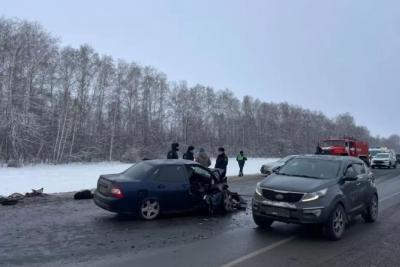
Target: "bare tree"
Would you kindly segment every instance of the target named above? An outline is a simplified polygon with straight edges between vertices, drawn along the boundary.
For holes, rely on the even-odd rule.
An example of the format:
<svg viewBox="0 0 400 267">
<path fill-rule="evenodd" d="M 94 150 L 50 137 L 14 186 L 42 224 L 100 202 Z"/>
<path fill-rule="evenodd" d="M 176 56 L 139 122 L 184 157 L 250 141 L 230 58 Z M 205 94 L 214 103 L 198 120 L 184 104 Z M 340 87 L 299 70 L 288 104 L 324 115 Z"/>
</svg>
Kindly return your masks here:
<svg viewBox="0 0 400 267">
<path fill-rule="evenodd" d="M 165 74 L 151 67 L 125 62 L 121 60 L 115 61 L 112 57 L 99 55 L 87 44 L 78 48 L 60 47 L 57 41 L 37 24 L 19 20 L 0 18 L 0 160 L 22 161 L 40 161 L 56 163 L 74 161 L 109 160 L 125 160 L 132 161 L 145 157 L 163 157 L 171 141 L 179 141 L 183 146 L 192 145 L 206 148 L 212 153 L 220 146 L 225 146 L 229 155 L 243 149 L 249 156 L 277 156 L 292 153 L 312 153 L 318 141 L 326 137 L 347 135 L 369 141 L 372 146 L 389 146 L 400 151 L 400 136 L 394 135 L 387 138 L 372 136 L 366 127 L 357 125 L 350 113 L 341 114 L 332 119 L 319 112 L 315 112 L 285 103 L 269 103 L 247 96 L 240 100 L 229 89 L 219 90 L 199 84 L 191 87 L 186 81 L 170 82 Z"/>
</svg>

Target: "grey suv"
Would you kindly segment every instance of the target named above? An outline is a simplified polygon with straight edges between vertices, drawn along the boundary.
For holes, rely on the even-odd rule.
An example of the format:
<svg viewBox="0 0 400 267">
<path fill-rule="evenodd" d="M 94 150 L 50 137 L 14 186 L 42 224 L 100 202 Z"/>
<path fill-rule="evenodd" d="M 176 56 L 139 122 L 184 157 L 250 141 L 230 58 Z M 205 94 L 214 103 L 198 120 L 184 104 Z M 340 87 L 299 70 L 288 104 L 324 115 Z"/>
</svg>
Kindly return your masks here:
<svg viewBox="0 0 400 267">
<path fill-rule="evenodd" d="M 269 228 L 274 221 L 302 224 L 317 224 L 323 226 L 326 234 L 331 240 L 337 240 L 341 238 L 344 232 L 347 221 L 353 216 L 361 214 L 366 222 L 375 222 L 378 215 L 378 196 L 373 176 L 366 164 L 359 158 L 322 155 L 304 155 L 297 156 L 289 161 L 275 173 L 257 184 L 256 190 L 252 202 L 253 219 L 260 228 Z"/>
</svg>

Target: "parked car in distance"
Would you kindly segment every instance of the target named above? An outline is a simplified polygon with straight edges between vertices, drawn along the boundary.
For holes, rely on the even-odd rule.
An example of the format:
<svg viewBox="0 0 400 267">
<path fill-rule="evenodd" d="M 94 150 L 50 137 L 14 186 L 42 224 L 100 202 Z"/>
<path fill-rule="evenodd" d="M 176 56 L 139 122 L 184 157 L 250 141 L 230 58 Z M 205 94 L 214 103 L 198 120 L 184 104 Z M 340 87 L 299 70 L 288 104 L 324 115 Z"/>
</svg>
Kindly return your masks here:
<svg viewBox="0 0 400 267">
<path fill-rule="evenodd" d="M 369 152 L 371 159 L 375 156 L 380 153 L 385 153 L 389 151 L 389 149 L 385 147 L 373 147 L 369 149 Z"/>
<path fill-rule="evenodd" d="M 328 237 L 333 240 L 337 240 L 341 238 L 345 230 L 346 224 L 350 217 L 361 214 L 366 222 L 373 222 L 377 220 L 378 214 L 378 195 L 373 176 L 366 164 L 363 160 L 353 157 L 318 155 L 301 155 L 292 159 L 277 172 L 257 184 L 252 202 L 253 220 L 260 228 L 268 228 L 276 221 L 300 224 L 313 224 L 323 226 Z"/>
<path fill-rule="evenodd" d="M 228 187 L 226 181 L 226 177 L 220 177 L 221 172 L 218 169 L 212 170 L 205 168 L 199 164 L 192 161 L 182 160 L 148 160 L 137 163 L 122 173 L 116 174 L 101 175 L 98 180 L 97 187 L 94 194 L 94 201 L 97 206 L 109 211 L 120 214 L 134 214 L 145 220 L 151 220 L 156 219 L 161 213 L 171 213 L 189 211 L 205 208 L 209 208 L 208 203 L 215 209 L 227 209 L 225 199 Z M 211 203 L 204 201 L 212 199 Z"/>
<path fill-rule="evenodd" d="M 397 168 L 397 159 L 395 154 L 391 151 L 384 153 L 379 153 L 374 156 L 371 161 L 371 167 L 374 168 L 379 168 L 383 167 L 390 168 Z"/>
<path fill-rule="evenodd" d="M 269 175 L 271 174 L 277 169 L 281 167 L 288 161 L 296 156 L 297 155 L 290 155 L 276 161 L 265 164 L 261 166 L 260 172 L 265 175 Z"/>
</svg>

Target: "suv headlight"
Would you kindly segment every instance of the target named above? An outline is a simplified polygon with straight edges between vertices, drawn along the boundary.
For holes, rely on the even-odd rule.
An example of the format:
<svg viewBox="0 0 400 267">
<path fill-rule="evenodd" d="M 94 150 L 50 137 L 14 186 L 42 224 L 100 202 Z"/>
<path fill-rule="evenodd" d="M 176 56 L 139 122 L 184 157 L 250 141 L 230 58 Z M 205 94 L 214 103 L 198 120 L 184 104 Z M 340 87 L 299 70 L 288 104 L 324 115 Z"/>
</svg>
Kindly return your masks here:
<svg viewBox="0 0 400 267">
<path fill-rule="evenodd" d="M 261 182 L 258 182 L 256 186 L 256 191 L 255 191 L 258 195 L 262 196 L 262 192 L 261 185 L 260 187 Z"/>
<path fill-rule="evenodd" d="M 316 192 L 310 193 L 306 193 L 303 197 L 301 201 L 302 202 L 306 202 L 316 200 L 321 197 L 325 196 L 328 190 L 329 189 L 323 189 Z"/>
</svg>

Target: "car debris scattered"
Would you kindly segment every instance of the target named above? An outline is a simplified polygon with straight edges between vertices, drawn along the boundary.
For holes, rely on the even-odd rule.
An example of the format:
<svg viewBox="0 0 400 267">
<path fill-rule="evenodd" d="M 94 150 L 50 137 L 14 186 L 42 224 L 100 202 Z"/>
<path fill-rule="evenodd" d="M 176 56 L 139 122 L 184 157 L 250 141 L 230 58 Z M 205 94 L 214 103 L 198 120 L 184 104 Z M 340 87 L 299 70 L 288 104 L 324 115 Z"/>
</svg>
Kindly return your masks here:
<svg viewBox="0 0 400 267">
<path fill-rule="evenodd" d="M 41 188 L 37 190 L 34 189 L 33 188 L 31 193 L 26 193 L 25 196 L 26 197 L 44 196 L 45 194 L 43 193 L 44 189 L 45 188 Z"/>
<path fill-rule="evenodd" d="M 10 205 L 14 205 L 25 198 L 34 197 L 38 197 L 38 196 L 42 197 L 47 195 L 43 193 L 44 189 L 44 188 L 37 189 L 39 190 L 32 189 L 32 192 L 28 193 L 27 193 L 24 195 L 20 193 L 14 193 L 8 196 L 9 197 L 0 196 L 0 204 L 5 205 L 3 206 Z"/>
<path fill-rule="evenodd" d="M 16 199 L 8 197 L 2 197 L 4 196 L 0 197 L 0 203 L 5 206 L 12 205 L 14 205 L 18 203 L 18 199 Z"/>
<path fill-rule="evenodd" d="M 74 194 L 74 199 L 77 200 L 92 199 L 94 196 L 93 192 L 90 190 L 83 190 L 81 191 L 80 191 Z"/>
</svg>

